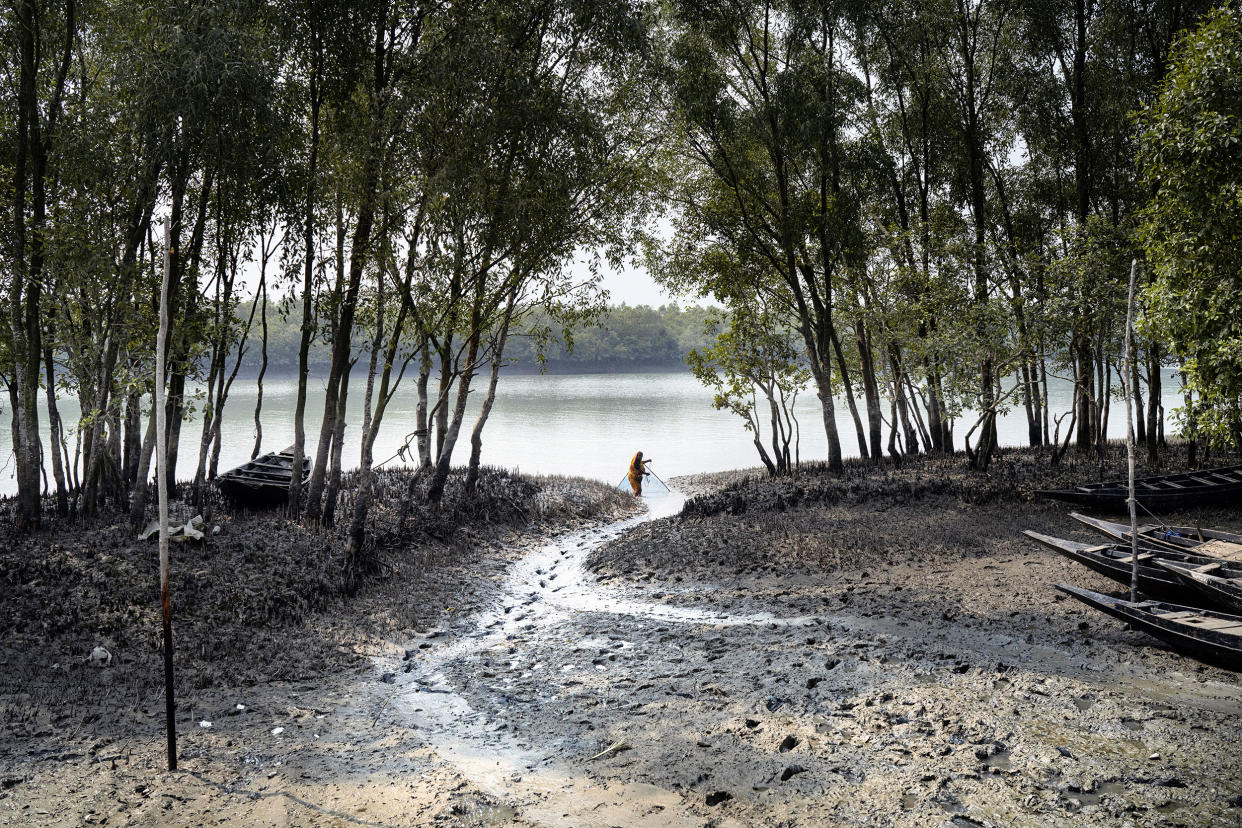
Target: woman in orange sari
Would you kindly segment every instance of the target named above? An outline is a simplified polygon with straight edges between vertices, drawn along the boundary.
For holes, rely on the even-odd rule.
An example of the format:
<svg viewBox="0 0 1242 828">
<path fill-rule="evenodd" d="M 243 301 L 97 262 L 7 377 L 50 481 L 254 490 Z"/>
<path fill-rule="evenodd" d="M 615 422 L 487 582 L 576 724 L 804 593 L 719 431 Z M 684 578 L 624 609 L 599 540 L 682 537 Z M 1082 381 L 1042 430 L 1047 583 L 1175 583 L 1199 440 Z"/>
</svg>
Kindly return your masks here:
<svg viewBox="0 0 1242 828">
<path fill-rule="evenodd" d="M 642 451 L 638 451 L 634 456 L 631 462 L 628 473 L 628 478 L 635 497 L 642 497 L 642 485 L 643 477 L 649 473 L 645 471 L 644 464 L 652 461 L 644 460 Z"/>
</svg>

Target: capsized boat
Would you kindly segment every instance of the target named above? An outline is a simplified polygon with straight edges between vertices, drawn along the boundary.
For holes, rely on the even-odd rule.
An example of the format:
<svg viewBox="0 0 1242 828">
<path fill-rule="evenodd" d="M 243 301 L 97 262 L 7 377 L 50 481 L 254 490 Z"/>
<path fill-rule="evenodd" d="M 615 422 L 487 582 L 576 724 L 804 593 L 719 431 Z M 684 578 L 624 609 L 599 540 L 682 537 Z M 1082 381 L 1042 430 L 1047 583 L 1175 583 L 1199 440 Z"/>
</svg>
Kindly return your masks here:
<svg viewBox="0 0 1242 828">
<path fill-rule="evenodd" d="M 1142 524 L 1137 527 L 1138 542 L 1143 546 L 1190 552 L 1228 560 L 1242 561 L 1242 535 L 1221 530 L 1156 524 Z M 1130 539 L 1130 525 L 1119 523 L 1071 512 L 1070 517 L 1115 540 L 1128 543 Z"/>
<path fill-rule="evenodd" d="M 1033 540 L 1111 579 L 1129 587 L 1132 575 L 1132 560 L 1130 547 L 1114 544 L 1091 545 L 1026 530 L 1024 534 Z M 1213 559 L 1184 552 L 1140 550 L 1138 557 L 1138 589 L 1145 594 L 1195 603 L 1202 602 L 1199 592 L 1187 586 L 1180 578 L 1155 564 L 1156 559 L 1164 559 L 1193 566 L 1211 563 Z"/>
<path fill-rule="evenodd" d="M 287 501 L 289 487 L 292 479 L 293 451 L 292 446 L 282 451 L 263 455 L 240 466 L 219 474 L 214 482 L 223 494 L 239 504 L 252 507 L 278 505 Z M 311 463 L 309 458 L 304 457 L 302 464 L 302 482 L 305 486 L 309 479 Z"/>
<path fill-rule="evenodd" d="M 1176 650 L 1232 670 L 1242 670 L 1242 616 L 1210 611 L 1188 606 L 1154 601 L 1133 602 L 1059 582 L 1057 589 L 1090 606 L 1126 622 L 1166 642 Z"/>
<path fill-rule="evenodd" d="M 1242 464 L 1220 468 L 1141 478 L 1135 481 L 1135 495 L 1137 503 L 1150 510 L 1172 510 L 1232 503 L 1242 500 Z M 1080 485 L 1071 489 L 1057 490 L 1037 490 L 1036 493 L 1049 498 L 1091 506 L 1100 510 L 1119 512 L 1127 509 L 1128 483 L 1125 479 Z"/>
</svg>

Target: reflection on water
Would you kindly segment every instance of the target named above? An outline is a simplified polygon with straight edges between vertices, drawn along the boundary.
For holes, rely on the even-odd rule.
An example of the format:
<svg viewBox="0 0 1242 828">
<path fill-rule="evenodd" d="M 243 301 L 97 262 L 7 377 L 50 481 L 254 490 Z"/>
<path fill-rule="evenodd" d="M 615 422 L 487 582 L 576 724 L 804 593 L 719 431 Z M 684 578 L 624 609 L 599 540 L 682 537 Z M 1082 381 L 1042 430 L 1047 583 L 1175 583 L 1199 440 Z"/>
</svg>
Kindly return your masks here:
<svg viewBox="0 0 1242 828">
<path fill-rule="evenodd" d="M 664 479 L 681 474 L 753 467 L 760 461 L 751 439 L 736 416 L 712 408 L 712 395 L 687 372 L 662 374 L 518 375 L 502 377 L 495 406 L 483 435 L 483 462 L 531 473 L 576 474 L 615 483 L 623 478 L 630 458 L 637 449 L 654 460 L 651 469 Z M 227 469 L 248 459 L 254 439 L 255 384 L 238 379 L 226 405 L 220 468 Z M 296 380 L 266 380 L 263 413 L 264 450 L 280 449 L 292 443 Z M 377 463 L 393 456 L 414 428 L 415 393 L 412 382 L 401 386 L 389 405 L 375 451 Z M 805 461 L 827 457 L 821 407 L 811 390 L 801 395 L 795 411 L 801 427 L 800 456 Z M 345 465 L 357 465 L 357 442 L 365 380 L 351 382 Z M 183 426 L 178 478 L 193 477 L 202 422 L 197 417 Z M 15 492 L 8 416 L 0 417 L 0 495 Z M 1023 445 L 1027 442 L 1025 414 L 1017 407 L 999 420 L 1000 441 L 1007 445 Z M 312 382 L 306 420 L 312 446 L 322 420 L 323 379 Z M 837 405 L 838 426 L 846 456 L 858 455 L 854 427 L 845 404 Z M 1070 383 L 1049 381 L 1052 410 L 1065 411 L 1070 399 Z M 1167 372 L 1163 388 L 1166 412 L 1180 406 L 1176 372 Z M 468 431 L 482 391 L 473 394 L 473 406 L 455 455 L 461 463 L 468 459 Z M 1110 436 L 1123 436 L 1124 404 L 1113 403 L 1110 419 Z M 76 398 L 60 403 L 65 423 L 77 423 Z M 958 445 L 974 417 L 962 417 L 954 431 Z M 46 411 L 41 422 L 46 436 Z"/>
</svg>

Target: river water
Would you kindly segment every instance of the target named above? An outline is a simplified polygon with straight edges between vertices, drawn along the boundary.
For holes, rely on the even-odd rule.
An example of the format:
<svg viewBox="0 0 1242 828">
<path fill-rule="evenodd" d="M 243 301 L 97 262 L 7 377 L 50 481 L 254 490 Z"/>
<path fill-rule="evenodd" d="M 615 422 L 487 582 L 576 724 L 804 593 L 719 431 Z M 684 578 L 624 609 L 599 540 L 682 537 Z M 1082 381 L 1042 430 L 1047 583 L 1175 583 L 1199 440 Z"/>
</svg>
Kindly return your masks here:
<svg viewBox="0 0 1242 828">
<path fill-rule="evenodd" d="M 483 434 L 483 463 L 530 473 L 580 475 L 613 483 L 621 481 L 630 458 L 637 449 L 653 460 L 652 469 L 660 477 L 758 466 L 760 461 L 749 435 L 735 415 L 712 408 L 712 394 L 687 372 L 661 373 L 502 376 L 494 409 Z M 254 441 L 255 383 L 238 379 L 225 408 L 220 470 L 248 461 Z M 280 449 L 292 443 L 296 380 L 267 379 L 262 414 L 264 452 Z M 415 389 L 411 382 L 399 388 L 388 408 L 376 447 L 376 462 L 400 463 L 392 458 L 414 429 Z M 797 400 L 796 415 L 801 427 L 800 456 L 803 461 L 826 458 L 826 440 L 819 401 L 810 389 Z M 364 381 L 351 382 L 345 461 L 346 468 L 356 466 Z M 183 426 L 178 478 L 193 477 L 202 419 L 197 414 Z M 0 495 L 16 492 L 8 411 L 0 419 Z M 1019 406 L 998 420 L 1002 445 L 1026 444 L 1026 417 Z M 313 446 L 321 420 L 325 381 L 312 380 L 306 420 L 309 440 Z M 847 407 L 838 400 L 837 420 L 846 457 L 858 455 L 853 426 Z M 1072 388 L 1067 381 L 1049 381 L 1053 412 L 1066 410 Z M 1168 371 L 1163 384 L 1166 413 L 1181 405 L 1176 371 Z M 469 458 L 468 429 L 483 391 L 478 391 L 454 457 L 461 464 Z M 1115 400 L 1110 415 L 1110 437 L 1123 437 L 1125 403 Z M 79 415 L 75 397 L 60 402 L 64 422 L 75 424 Z M 967 414 L 955 424 L 956 445 L 975 418 Z M 41 422 L 46 437 L 46 411 Z"/>
</svg>

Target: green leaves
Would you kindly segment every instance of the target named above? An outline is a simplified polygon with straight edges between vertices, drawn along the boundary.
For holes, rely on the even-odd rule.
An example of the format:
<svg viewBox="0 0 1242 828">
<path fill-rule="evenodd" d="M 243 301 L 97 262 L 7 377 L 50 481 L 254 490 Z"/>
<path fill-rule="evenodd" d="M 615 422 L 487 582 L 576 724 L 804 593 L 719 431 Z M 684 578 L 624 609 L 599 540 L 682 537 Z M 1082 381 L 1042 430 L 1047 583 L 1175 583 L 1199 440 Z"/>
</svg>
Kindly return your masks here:
<svg viewBox="0 0 1242 828">
<path fill-rule="evenodd" d="M 1201 397 L 1192 411 L 1196 431 L 1220 442 L 1242 445 L 1242 416 L 1238 402 L 1242 395 L 1242 342 L 1236 320 L 1242 318 L 1242 13 L 1226 5 L 1179 41 L 1171 57 L 1171 68 L 1158 97 L 1140 116 L 1139 168 L 1154 196 L 1141 213 L 1140 236 L 1155 277 L 1144 295 L 1149 304 L 1149 329 L 1166 335 L 1186 360 L 1190 389 Z"/>
</svg>

